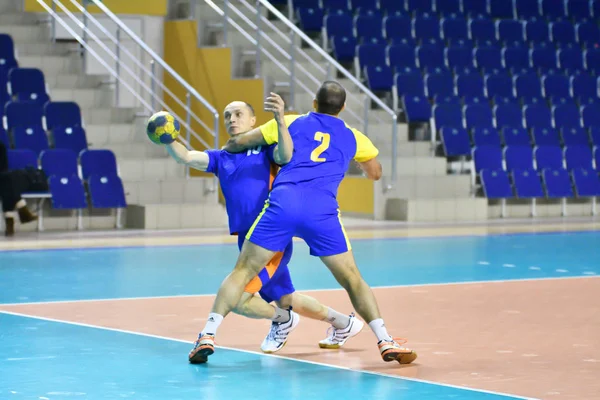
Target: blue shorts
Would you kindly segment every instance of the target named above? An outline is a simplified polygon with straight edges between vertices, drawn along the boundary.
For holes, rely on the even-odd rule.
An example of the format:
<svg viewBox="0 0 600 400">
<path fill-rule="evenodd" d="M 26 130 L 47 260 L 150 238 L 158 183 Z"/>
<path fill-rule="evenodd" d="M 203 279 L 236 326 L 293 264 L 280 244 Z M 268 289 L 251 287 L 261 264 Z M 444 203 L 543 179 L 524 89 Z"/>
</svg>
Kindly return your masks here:
<svg viewBox="0 0 600 400">
<path fill-rule="evenodd" d="M 247 234 L 246 239 L 255 244 L 271 251 L 282 251 L 294 236 L 301 238 L 306 242 L 310 249 L 310 254 L 314 256 L 329 256 L 344 253 L 352 249 L 342 224 L 337 200 L 330 194 L 318 189 L 300 189 L 295 185 L 282 185 L 274 187 L 265 203 L 265 207 Z"/>
<path fill-rule="evenodd" d="M 288 266 L 293 250 L 293 244 L 291 240 L 283 251 L 276 254 L 266 267 L 262 269 L 258 275 L 245 287 L 245 292 L 253 294 L 258 292 L 263 299 L 269 303 L 273 301 L 278 301 L 281 297 L 296 292 L 292 282 Z M 238 234 L 238 245 L 240 252 L 245 239 L 245 234 Z"/>
</svg>

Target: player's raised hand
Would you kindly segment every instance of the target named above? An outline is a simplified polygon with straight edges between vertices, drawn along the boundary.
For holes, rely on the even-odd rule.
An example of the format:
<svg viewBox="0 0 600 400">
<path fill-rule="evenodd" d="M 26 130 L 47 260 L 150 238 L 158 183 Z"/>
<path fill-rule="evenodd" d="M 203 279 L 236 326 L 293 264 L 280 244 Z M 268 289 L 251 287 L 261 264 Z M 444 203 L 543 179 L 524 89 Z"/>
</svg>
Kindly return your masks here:
<svg viewBox="0 0 600 400">
<path fill-rule="evenodd" d="M 270 95 L 266 99 L 264 105 L 264 110 L 268 112 L 273 112 L 276 119 L 283 119 L 284 115 L 285 104 L 282 98 L 276 93 L 270 92 Z"/>
</svg>

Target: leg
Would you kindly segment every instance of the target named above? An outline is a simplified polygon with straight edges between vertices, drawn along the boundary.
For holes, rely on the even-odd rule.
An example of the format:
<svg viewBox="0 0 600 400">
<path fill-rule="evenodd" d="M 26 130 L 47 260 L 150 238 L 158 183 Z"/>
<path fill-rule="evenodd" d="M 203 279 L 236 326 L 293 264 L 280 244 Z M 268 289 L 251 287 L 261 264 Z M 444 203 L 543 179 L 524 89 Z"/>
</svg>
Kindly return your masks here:
<svg viewBox="0 0 600 400">
<path fill-rule="evenodd" d="M 233 311 L 234 313 L 253 319 L 272 319 L 275 315 L 275 307 L 267 303 L 267 302 L 251 293 L 244 292 L 240 301 Z"/>
</svg>

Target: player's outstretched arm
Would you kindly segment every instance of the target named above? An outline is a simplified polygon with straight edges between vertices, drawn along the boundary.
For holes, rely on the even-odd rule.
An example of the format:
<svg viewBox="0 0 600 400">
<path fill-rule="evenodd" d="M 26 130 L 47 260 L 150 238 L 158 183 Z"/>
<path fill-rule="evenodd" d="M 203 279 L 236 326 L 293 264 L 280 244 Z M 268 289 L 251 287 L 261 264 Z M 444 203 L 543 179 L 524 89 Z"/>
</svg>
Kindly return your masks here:
<svg viewBox="0 0 600 400">
<path fill-rule="evenodd" d="M 229 139 L 223 148 L 226 151 L 233 153 L 238 153 L 243 152 L 249 149 L 254 147 L 266 145 L 267 143 L 259 127 L 244 133 L 242 133 L 234 136 Z"/>
<path fill-rule="evenodd" d="M 190 151 L 184 146 L 180 142 L 174 141 L 173 143 L 166 145 L 167 150 L 169 154 L 177 163 L 186 165 L 192 168 L 202 171 L 206 171 L 208 167 L 209 161 L 209 157 L 207 153 L 198 151 Z"/>
<path fill-rule="evenodd" d="M 374 145 L 369 138 L 359 131 L 352 128 L 357 144 L 357 150 L 354 159 L 359 165 L 369 179 L 377 181 L 382 177 L 382 168 L 381 164 L 377 158 L 379 151 Z"/>
<path fill-rule="evenodd" d="M 378 158 L 373 158 L 373 159 L 363 162 L 358 163 L 360 167 L 365 173 L 368 178 L 377 181 L 381 178 L 382 174 L 382 168 L 381 163 L 376 159 Z"/>
<path fill-rule="evenodd" d="M 285 106 L 283 99 L 275 93 L 271 92 L 269 98 L 268 96 L 265 102 L 265 111 L 274 112 L 274 118 L 277 123 L 278 136 L 277 143 L 278 143 L 275 148 L 273 154 L 274 161 L 279 165 L 284 165 L 290 162 L 292 158 L 294 148 L 292 139 L 286 124 L 284 112 Z"/>
</svg>

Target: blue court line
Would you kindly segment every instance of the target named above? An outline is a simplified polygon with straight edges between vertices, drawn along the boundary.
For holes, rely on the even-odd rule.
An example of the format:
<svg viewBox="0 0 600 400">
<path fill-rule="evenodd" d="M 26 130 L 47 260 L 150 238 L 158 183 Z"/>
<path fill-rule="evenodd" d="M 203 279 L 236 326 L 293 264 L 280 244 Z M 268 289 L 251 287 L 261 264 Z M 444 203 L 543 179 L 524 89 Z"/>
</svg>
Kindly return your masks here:
<svg viewBox="0 0 600 400">
<path fill-rule="evenodd" d="M 350 238 L 351 242 L 370 241 L 394 241 L 417 240 L 442 239 L 450 239 L 473 238 L 503 236 L 534 236 L 555 235 L 578 234 L 596 234 L 600 232 L 600 229 L 591 229 L 589 230 L 545 231 L 543 232 L 499 232 L 464 234 L 456 234 L 428 235 L 409 237 L 404 236 L 372 238 Z M 138 245 L 116 246 L 81 247 L 75 246 L 71 247 L 49 248 L 13 249 L 4 249 L 0 248 L 0 253 L 43 252 L 54 252 L 80 250 L 119 250 L 149 248 L 183 248 L 196 247 L 229 246 L 238 246 L 234 243 L 209 243 L 184 244 L 170 243 L 167 245 Z M 415 227 L 418 229 L 426 229 L 429 227 Z M 300 238 L 297 242 L 303 242 Z M 363 229 L 357 229 L 356 231 L 360 231 Z M 364 229 L 366 232 L 370 229 Z M 148 237 L 151 239 L 156 237 Z M 391 229 L 396 231 L 396 228 Z M 96 238 L 100 240 L 103 238 Z"/>
<path fill-rule="evenodd" d="M 8 377 L 5 383 L 0 382 L 0 395 L 12 393 L 15 400 L 21 398 L 15 389 L 42 398 L 40 393 L 82 393 L 101 398 L 110 392 L 113 396 L 128 397 L 118 391 L 131 390 L 132 381 L 137 392 L 129 392 L 136 398 L 154 398 L 161 399 L 202 394 L 202 398 L 207 400 L 229 398 L 268 398 L 269 393 L 288 399 L 300 398 L 327 399 L 333 390 L 341 398 L 401 398 L 404 391 L 410 398 L 431 399 L 459 398 L 469 400 L 534 399 L 518 396 L 369 371 L 358 370 L 271 354 L 218 346 L 218 351 L 206 365 L 192 366 L 181 359 L 189 352 L 191 342 L 167 337 L 4 311 L 0 311 L 0 320 L 4 320 L 5 338 L 0 344 L 0 358 L 18 354 L 26 357 L 9 357 L 0 366 L 0 376 Z M 176 385 L 164 385 L 159 380 L 177 377 Z M 22 341 L 27 335 L 35 335 L 35 341 Z M 167 346 L 156 344 L 156 339 L 174 344 Z M 236 385 L 229 385 L 223 378 L 235 379 Z M 37 362 L 12 363 L 8 361 L 31 361 Z M 33 343 L 43 343 L 38 349 Z M 252 387 L 258 387 L 256 397 Z M 44 333 L 52 340 L 44 340 Z M 14 387 L 20 384 L 27 387 Z"/>
</svg>

